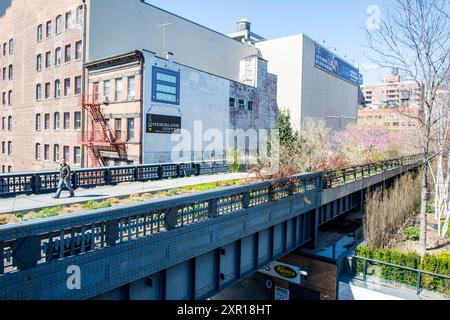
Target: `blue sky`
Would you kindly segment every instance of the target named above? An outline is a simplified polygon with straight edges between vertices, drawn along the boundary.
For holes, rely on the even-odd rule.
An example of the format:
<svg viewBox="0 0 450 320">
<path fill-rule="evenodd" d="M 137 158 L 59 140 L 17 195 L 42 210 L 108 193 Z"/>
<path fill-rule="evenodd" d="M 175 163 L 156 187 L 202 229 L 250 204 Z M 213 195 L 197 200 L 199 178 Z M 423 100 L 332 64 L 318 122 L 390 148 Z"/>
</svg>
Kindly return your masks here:
<svg viewBox="0 0 450 320">
<path fill-rule="evenodd" d="M 366 83 L 381 81 L 388 71 L 384 70 L 374 70 L 375 66 L 364 56 L 365 46 L 364 28 L 369 17 L 366 10 L 373 5 L 378 5 L 382 11 L 382 6 L 385 0 L 266 0 L 147 0 L 147 2 L 223 33 L 233 32 L 235 28 L 235 22 L 244 16 L 248 17 L 251 22 L 253 31 L 269 39 L 300 33 L 304 33 L 316 40 L 326 40 L 325 46 L 337 48 L 336 52 L 341 56 L 348 55 L 350 60 L 356 61 L 355 65 L 360 64 Z"/>
</svg>

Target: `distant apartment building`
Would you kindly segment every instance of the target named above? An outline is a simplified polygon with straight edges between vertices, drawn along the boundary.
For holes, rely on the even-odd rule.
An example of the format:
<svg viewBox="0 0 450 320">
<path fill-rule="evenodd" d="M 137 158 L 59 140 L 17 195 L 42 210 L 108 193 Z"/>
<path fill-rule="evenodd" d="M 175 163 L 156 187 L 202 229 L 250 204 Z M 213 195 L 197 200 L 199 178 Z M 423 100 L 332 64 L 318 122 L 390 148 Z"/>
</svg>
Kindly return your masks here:
<svg viewBox="0 0 450 320">
<path fill-rule="evenodd" d="M 360 108 L 358 112 L 358 126 L 381 126 L 396 130 L 406 130 L 413 129 L 419 125 L 419 118 L 421 115 L 421 110 L 418 108 Z"/>
<path fill-rule="evenodd" d="M 398 68 L 393 68 L 390 76 L 386 78 L 383 83 L 373 84 L 366 84 L 360 87 L 364 98 L 362 101 L 362 105 L 371 108 L 382 108 L 386 107 L 391 108 L 420 108 L 421 104 L 421 87 L 414 81 L 402 81 L 398 73 Z"/>
<path fill-rule="evenodd" d="M 332 128 L 339 129 L 356 120 L 359 74 L 356 69 L 303 35 L 277 40 L 267 40 L 250 31 L 250 21 L 239 20 L 236 32 L 227 36 L 139 0 L 10 0 L 11 4 L 0 18 L 0 173 L 52 169 L 65 157 L 74 168 L 107 165 L 121 165 L 168 161 L 174 156 L 167 128 L 191 129 L 195 121 L 202 120 L 208 127 L 220 130 L 273 128 L 277 119 L 279 107 L 290 108 L 295 126 L 300 126 L 302 118 L 310 116 L 325 119 Z M 196 145 L 179 151 L 186 160 L 223 159 L 223 152 L 216 154 Z"/>
</svg>

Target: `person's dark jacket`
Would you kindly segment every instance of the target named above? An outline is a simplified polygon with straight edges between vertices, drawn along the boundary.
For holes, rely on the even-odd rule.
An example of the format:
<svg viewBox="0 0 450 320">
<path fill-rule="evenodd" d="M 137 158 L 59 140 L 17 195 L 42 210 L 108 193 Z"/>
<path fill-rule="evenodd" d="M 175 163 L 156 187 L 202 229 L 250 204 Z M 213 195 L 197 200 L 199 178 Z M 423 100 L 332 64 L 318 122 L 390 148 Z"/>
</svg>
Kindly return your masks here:
<svg viewBox="0 0 450 320">
<path fill-rule="evenodd" d="M 71 170 L 69 165 L 67 164 L 63 165 L 65 166 L 61 166 L 60 171 L 60 175 L 61 179 L 69 180 L 68 179 L 70 178 Z"/>
</svg>

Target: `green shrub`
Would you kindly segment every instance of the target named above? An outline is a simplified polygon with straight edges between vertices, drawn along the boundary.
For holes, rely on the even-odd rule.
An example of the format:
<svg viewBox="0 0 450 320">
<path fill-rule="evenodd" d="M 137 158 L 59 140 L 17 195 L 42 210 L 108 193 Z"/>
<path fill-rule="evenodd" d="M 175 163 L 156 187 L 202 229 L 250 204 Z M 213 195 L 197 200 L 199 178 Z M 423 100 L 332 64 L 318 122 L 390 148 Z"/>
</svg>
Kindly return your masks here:
<svg viewBox="0 0 450 320">
<path fill-rule="evenodd" d="M 423 257 L 414 252 L 402 252 L 392 249 L 373 249 L 367 246 L 359 246 L 356 251 L 356 255 L 362 257 L 376 260 L 396 265 L 425 271 L 442 275 L 450 276 L 450 252 L 443 252 L 436 255 L 427 254 Z M 376 269 L 377 273 L 376 275 L 383 279 L 398 283 L 406 284 L 412 286 L 417 286 L 418 273 L 410 271 L 388 266 L 379 265 Z M 421 284 L 423 288 L 447 294 L 450 294 L 450 289 L 448 285 L 449 280 L 444 279 L 427 275 L 422 275 L 422 280 Z M 356 265 L 356 272 L 363 272 L 363 261 L 358 261 Z M 368 268 L 367 275 L 374 275 L 375 272 Z"/>
<path fill-rule="evenodd" d="M 110 202 L 108 201 L 103 201 L 99 202 L 95 201 L 90 201 L 88 202 L 82 206 L 83 209 L 94 210 L 107 208 L 112 206 Z"/>
<path fill-rule="evenodd" d="M 63 209 L 63 207 L 61 206 L 57 206 L 55 207 L 45 208 L 39 211 L 38 213 L 38 217 L 41 218 L 41 219 L 54 217 L 59 215 Z"/>
<path fill-rule="evenodd" d="M 25 215 L 21 213 L 17 213 L 16 215 L 15 213 L 15 217 L 19 219 L 22 219 L 24 216 Z"/>
<path fill-rule="evenodd" d="M 0 217 L 0 225 L 4 225 L 7 224 L 7 221 L 5 217 Z"/>
<path fill-rule="evenodd" d="M 428 203 L 426 207 L 426 210 L 427 214 L 434 214 L 435 212 L 434 206 L 432 204 Z"/>
<path fill-rule="evenodd" d="M 404 235 L 407 240 L 409 240 L 418 241 L 420 238 L 420 229 L 416 227 L 409 227 L 404 230 Z"/>
</svg>

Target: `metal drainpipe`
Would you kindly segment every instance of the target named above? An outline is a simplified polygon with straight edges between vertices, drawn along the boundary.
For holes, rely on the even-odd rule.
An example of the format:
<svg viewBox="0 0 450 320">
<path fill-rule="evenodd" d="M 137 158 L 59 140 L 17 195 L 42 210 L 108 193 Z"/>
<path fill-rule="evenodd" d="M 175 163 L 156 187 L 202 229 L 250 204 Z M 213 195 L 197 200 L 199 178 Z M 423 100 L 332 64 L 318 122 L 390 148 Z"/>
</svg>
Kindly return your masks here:
<svg viewBox="0 0 450 320">
<path fill-rule="evenodd" d="M 143 54 L 139 57 L 140 63 L 140 70 L 141 76 L 140 83 L 141 81 L 140 94 L 140 105 L 141 123 L 140 138 L 139 157 L 140 161 L 139 159 L 140 164 L 143 164 L 143 132 L 146 127 L 145 121 L 146 121 L 144 114 L 144 105 L 143 107 L 144 101 L 144 67 L 145 59 Z"/>
<path fill-rule="evenodd" d="M 85 80 L 86 74 L 85 68 L 86 58 L 86 51 L 87 44 L 86 46 L 87 32 L 87 9 L 86 0 L 83 0 L 83 37 L 82 42 L 83 46 L 82 69 L 82 101 L 85 97 L 86 91 L 86 78 Z M 83 142 L 85 136 L 87 127 L 86 110 L 82 107 L 82 137 Z M 86 156 L 85 157 L 86 151 L 86 147 L 84 146 L 80 149 L 82 149 L 82 167 L 88 167 L 88 160 Z"/>
</svg>

